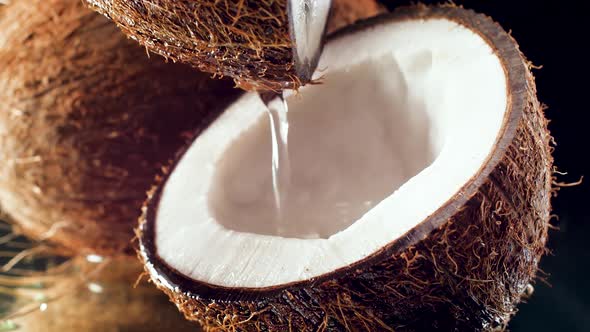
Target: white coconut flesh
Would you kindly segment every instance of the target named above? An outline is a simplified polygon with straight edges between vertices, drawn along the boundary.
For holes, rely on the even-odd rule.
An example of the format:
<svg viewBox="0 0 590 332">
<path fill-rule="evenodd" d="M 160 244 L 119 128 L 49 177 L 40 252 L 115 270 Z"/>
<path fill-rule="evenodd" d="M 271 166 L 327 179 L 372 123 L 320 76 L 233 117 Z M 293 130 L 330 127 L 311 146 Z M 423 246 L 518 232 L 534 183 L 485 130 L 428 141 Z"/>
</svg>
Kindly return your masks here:
<svg viewBox="0 0 590 332">
<path fill-rule="evenodd" d="M 254 93 L 245 95 L 230 107 L 194 141 L 164 184 L 156 212 L 155 233 L 156 254 L 167 264 L 189 278 L 217 286 L 244 288 L 265 288 L 314 278 L 362 260 L 405 234 L 450 201 L 478 172 L 488 160 L 502 129 L 508 104 L 507 82 L 503 65 L 489 44 L 478 34 L 451 20 L 435 18 L 385 23 L 333 39 L 324 49 L 315 77 L 323 77 L 324 84 L 307 86 L 289 97 L 289 150 L 292 172 L 292 186 L 288 193 L 290 208 L 284 220 L 289 236 L 276 236 L 276 222 L 272 187 L 270 130 L 265 106 Z"/>
</svg>

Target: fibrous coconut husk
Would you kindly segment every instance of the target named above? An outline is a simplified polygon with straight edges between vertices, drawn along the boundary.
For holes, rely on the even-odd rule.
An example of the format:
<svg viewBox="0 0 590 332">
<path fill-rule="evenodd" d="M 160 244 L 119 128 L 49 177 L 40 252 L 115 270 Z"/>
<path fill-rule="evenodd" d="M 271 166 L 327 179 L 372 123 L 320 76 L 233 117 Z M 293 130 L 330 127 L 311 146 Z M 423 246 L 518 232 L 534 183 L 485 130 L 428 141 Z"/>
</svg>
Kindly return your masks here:
<svg viewBox="0 0 590 332">
<path fill-rule="evenodd" d="M 78 1 L 54 0 L 19 0 L 5 6 L 0 22 L 0 178 L 0 205 L 22 232 L 35 239 L 53 242 L 72 252 L 88 252 L 110 255 L 128 250 L 141 204 L 155 174 L 185 141 L 187 133 L 193 131 L 223 108 L 238 92 L 229 81 L 212 80 L 188 66 L 165 63 L 160 57 L 149 59 L 144 49 L 129 40 L 107 19 L 87 9 Z"/>
<path fill-rule="evenodd" d="M 203 0 L 199 1 L 183 0 L 128 1 L 124 0 L 85 0 L 92 8 L 104 14 L 118 24 L 122 31 L 152 51 L 172 60 L 189 63 L 201 70 L 221 76 L 230 76 L 244 89 L 277 90 L 287 87 L 297 88 L 300 84 L 294 69 L 287 13 L 287 0 L 231 0 L 223 1 Z M 334 31 L 359 19 L 375 15 L 381 10 L 375 0 L 334 0 L 332 13 L 328 25 L 328 32 Z"/>
</svg>

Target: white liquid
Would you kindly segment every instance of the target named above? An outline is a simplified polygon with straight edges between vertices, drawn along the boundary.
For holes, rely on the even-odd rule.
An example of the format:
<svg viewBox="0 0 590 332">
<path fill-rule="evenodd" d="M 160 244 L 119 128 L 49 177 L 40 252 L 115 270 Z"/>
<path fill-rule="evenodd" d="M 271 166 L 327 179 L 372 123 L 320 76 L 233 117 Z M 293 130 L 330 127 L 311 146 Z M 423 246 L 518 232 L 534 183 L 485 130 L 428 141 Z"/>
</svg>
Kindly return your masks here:
<svg viewBox="0 0 590 332">
<path fill-rule="evenodd" d="M 289 97 L 289 110 L 284 109 L 280 98 L 273 96 L 269 106 L 253 121 L 225 151 L 217 163 L 214 182 L 209 193 L 209 204 L 217 222 L 229 229 L 241 232 L 304 239 L 328 238 L 352 225 L 407 181 L 431 163 L 435 155 L 430 145 L 430 128 L 425 106 L 420 102 L 410 99 L 406 83 L 393 58 L 388 61 L 383 60 L 351 67 L 345 72 L 334 72 L 326 76 L 323 84 L 304 90 L 298 95 Z"/>
<path fill-rule="evenodd" d="M 276 214 L 276 222 L 277 234 L 281 235 L 285 233 L 286 211 L 286 207 L 288 203 L 288 194 L 291 183 L 291 167 L 289 158 L 288 143 L 289 126 L 288 117 L 288 107 L 287 102 L 284 96 L 279 96 L 267 104 L 267 110 L 270 122 L 272 151 L 272 180 Z"/>
</svg>

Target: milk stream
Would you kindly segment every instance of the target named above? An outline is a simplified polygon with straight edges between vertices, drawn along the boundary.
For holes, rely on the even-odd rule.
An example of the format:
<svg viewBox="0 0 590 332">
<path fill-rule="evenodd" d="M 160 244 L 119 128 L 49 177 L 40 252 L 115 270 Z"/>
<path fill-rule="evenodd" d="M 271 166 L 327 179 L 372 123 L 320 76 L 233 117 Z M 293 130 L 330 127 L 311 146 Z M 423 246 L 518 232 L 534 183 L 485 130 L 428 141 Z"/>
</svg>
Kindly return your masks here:
<svg viewBox="0 0 590 332">
<path fill-rule="evenodd" d="M 323 47 L 323 36 L 331 5 L 331 0 L 288 0 L 290 34 L 293 41 L 293 56 L 299 79 L 306 84 L 310 79 L 317 66 L 319 57 Z M 272 179 L 274 199 L 276 214 L 276 227 L 278 236 L 285 235 L 287 231 L 289 195 L 291 184 L 291 164 L 289 159 L 288 140 L 289 131 L 288 108 L 284 90 L 282 94 L 278 94 L 273 98 L 267 99 L 261 96 L 262 100 L 266 103 L 271 129 L 272 157 Z"/>
<path fill-rule="evenodd" d="M 291 167 L 289 158 L 288 143 L 289 126 L 288 117 L 288 107 L 287 102 L 283 95 L 279 94 L 272 100 L 266 103 L 267 107 L 267 113 L 269 117 L 271 132 L 272 156 L 271 168 L 272 172 L 272 180 L 274 199 L 276 214 L 276 222 L 277 234 L 281 235 L 285 233 L 286 224 L 286 209 L 288 202 L 288 194 L 291 183 Z"/>
</svg>

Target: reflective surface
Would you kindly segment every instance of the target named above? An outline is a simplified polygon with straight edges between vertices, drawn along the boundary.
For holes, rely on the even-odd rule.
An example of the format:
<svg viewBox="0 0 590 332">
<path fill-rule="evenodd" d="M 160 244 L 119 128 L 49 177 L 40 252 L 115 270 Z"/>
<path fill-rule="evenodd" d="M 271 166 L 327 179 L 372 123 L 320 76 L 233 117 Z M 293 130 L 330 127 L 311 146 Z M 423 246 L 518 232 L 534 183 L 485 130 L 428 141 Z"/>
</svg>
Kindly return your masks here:
<svg viewBox="0 0 590 332">
<path fill-rule="evenodd" d="M 108 259 L 95 255 L 90 255 L 83 257 L 65 258 L 53 255 L 42 245 L 32 243 L 23 238 L 12 235 L 9 226 L 0 222 L 0 332 L 12 331 L 41 332 L 115 332 L 200 331 L 199 327 L 185 320 L 166 296 L 145 281 L 135 284 L 143 270 L 136 258 Z"/>
</svg>

